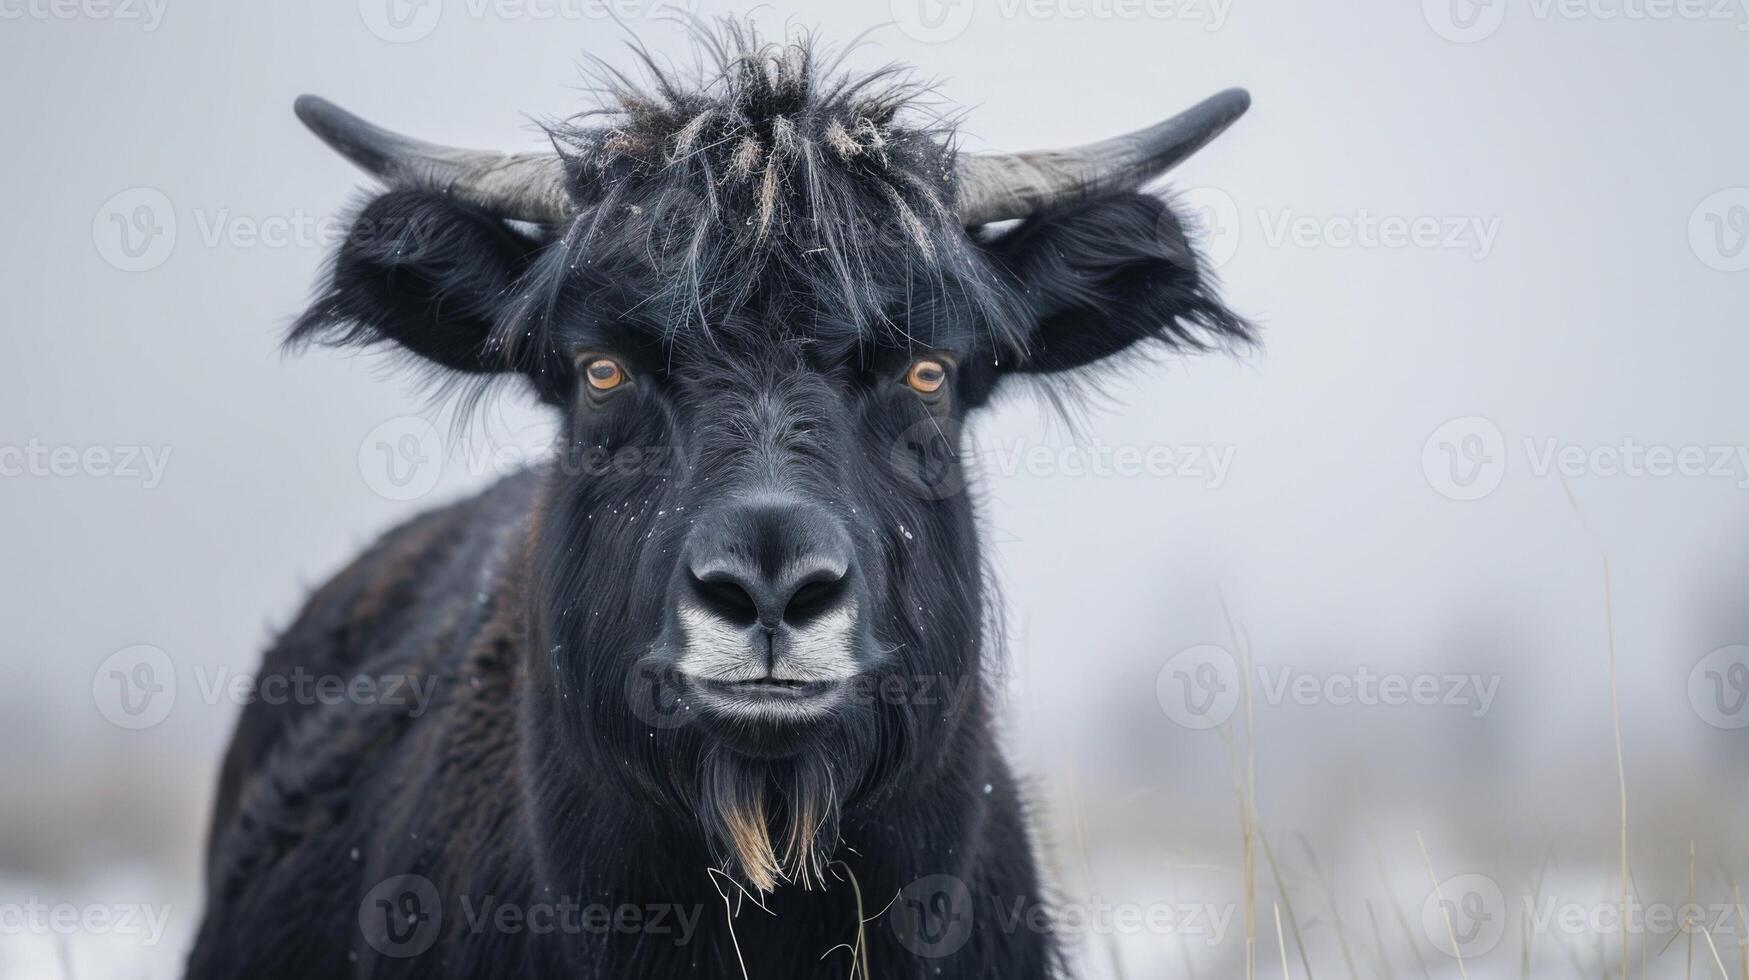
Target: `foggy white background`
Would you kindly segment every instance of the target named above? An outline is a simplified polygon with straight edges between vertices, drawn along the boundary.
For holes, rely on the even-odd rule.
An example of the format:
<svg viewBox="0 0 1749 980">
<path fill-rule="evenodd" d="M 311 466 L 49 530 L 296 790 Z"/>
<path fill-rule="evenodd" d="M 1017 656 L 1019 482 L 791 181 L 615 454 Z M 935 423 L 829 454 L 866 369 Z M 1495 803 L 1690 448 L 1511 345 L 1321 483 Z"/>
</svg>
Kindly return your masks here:
<svg viewBox="0 0 1749 980">
<path fill-rule="evenodd" d="M 1252 90 L 1252 113 L 1167 182 L 1199 216 L 1231 303 L 1265 327 L 1261 352 L 1174 360 L 1103 383 L 1101 404 L 1068 427 L 1037 401 L 1015 396 L 976 422 L 982 508 L 1009 615 L 1007 741 L 1038 802 L 1043 848 L 1065 903 L 1229 913 L 1227 931 L 1080 929 L 1071 948 L 1088 975 L 1237 977 L 1244 969 L 1239 807 L 1222 736 L 1182 710 L 1181 650 L 1236 683 L 1223 599 L 1264 677 L 1308 676 L 1321 693 L 1266 700 L 1253 671 L 1256 813 L 1276 855 L 1315 973 L 1360 976 L 1458 975 L 1430 932 L 1419 830 L 1441 879 L 1485 880 L 1477 925 L 1506 931 L 1467 950 L 1469 976 L 1518 976 L 1526 898 L 1608 911 L 1619 890 L 1619 815 L 1604 577 L 1609 559 L 1635 891 L 1647 902 L 1685 902 L 1692 839 L 1702 902 L 1730 902 L 1727 875 L 1744 875 L 1749 710 L 1738 699 L 1749 643 L 1744 299 L 1749 299 L 1749 14 L 1742 6 L 1631 0 L 1335 5 L 1256 0 L 865 0 L 754 9 L 768 34 L 794 22 L 841 44 L 872 27 L 852 65 L 911 62 L 968 114 L 967 146 L 1021 148 L 1085 141 L 1144 125 L 1230 84 Z M 688 55 L 684 34 L 631 0 L 451 0 L 236 4 L 204 0 L 0 0 L 4 308 L 0 411 L 0 976 L 175 976 L 198 920 L 205 813 L 238 705 L 202 687 L 249 670 L 307 593 L 385 528 L 493 480 L 492 446 L 538 447 L 539 412 L 509 398 L 406 489 L 385 481 L 381 448 L 449 429 L 421 392 L 375 357 L 277 350 L 364 178 L 295 123 L 292 98 L 314 91 L 391 128 L 454 144 L 527 150 L 541 144 L 532 122 L 582 109 L 580 56 L 629 67 L 628 34 L 660 54 Z M 1475 675 L 1494 687 L 1490 704 L 1436 703 L 1334 704 L 1328 694 L 1363 671 L 1403 680 Z M 23 917 L 30 901 L 106 909 L 169 906 L 163 936 L 42 928 Z M 132 729 L 106 674 L 160 650 L 178 684 L 154 725 Z M 1533 928 L 1535 975 L 1602 974 L 1623 936 Z M 1215 454 L 1226 472 L 1088 474 L 1075 466 L 1100 449 Z M 1687 941 L 1631 936 L 1636 976 L 1685 976 Z M 1694 459 L 1719 473 L 1626 474 L 1611 463 L 1628 445 Z M 1259 971 L 1279 976 L 1272 874 L 1258 856 Z M 1733 912 L 1712 935 L 1733 973 L 1743 929 Z M 130 474 L 85 452 L 150 450 Z M 46 463 L 57 446 L 78 449 L 77 464 Z M 1717 975 L 1700 938 L 1695 975 Z M 1551 447 L 1577 464 L 1541 466 Z M 697 13 L 747 13 L 706 0 Z"/>
</svg>

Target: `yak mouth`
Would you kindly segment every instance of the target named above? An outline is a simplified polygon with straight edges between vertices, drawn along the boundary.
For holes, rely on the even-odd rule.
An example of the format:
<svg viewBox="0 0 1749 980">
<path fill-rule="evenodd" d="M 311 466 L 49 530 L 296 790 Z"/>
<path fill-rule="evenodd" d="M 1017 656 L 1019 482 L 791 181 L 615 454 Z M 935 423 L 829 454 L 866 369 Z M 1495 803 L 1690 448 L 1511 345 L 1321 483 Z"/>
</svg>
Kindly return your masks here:
<svg viewBox="0 0 1749 980">
<path fill-rule="evenodd" d="M 732 720 L 775 722 L 798 722 L 811 720 L 830 711 L 840 700 L 846 684 L 841 680 L 797 680 L 768 676 L 738 680 L 723 680 L 684 675 L 694 691 L 698 702 L 708 713 Z"/>
<path fill-rule="evenodd" d="M 832 681 L 824 682 L 787 679 L 768 676 L 750 680 L 725 682 L 719 681 L 710 681 L 704 682 L 718 689 L 752 693 L 761 696 L 768 695 L 801 696 L 836 687 L 838 682 Z"/>
<path fill-rule="evenodd" d="M 849 679 L 791 680 L 765 676 L 748 679 L 709 678 L 680 672 L 681 683 L 688 689 L 693 719 L 711 740 L 744 757 L 775 759 L 805 754 L 820 746 L 820 739 L 837 727 L 850 689 Z"/>
</svg>

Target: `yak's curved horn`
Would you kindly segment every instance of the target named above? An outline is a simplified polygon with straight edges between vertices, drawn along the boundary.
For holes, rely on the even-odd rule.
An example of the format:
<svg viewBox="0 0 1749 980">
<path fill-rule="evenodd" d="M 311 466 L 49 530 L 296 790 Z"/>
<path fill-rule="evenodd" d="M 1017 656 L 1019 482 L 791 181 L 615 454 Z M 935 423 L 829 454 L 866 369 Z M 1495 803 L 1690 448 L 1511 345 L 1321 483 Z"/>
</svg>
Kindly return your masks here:
<svg viewBox="0 0 1749 980">
<path fill-rule="evenodd" d="M 333 149 L 392 187 L 417 187 L 438 190 L 506 218 L 546 224 L 565 224 L 577 211 L 568 194 L 564 164 L 558 153 L 507 153 L 456 148 L 421 141 L 378 127 L 318 96 L 302 95 L 295 101 L 295 113 L 306 126 Z"/>
<path fill-rule="evenodd" d="M 1249 109 L 1250 97 L 1246 90 L 1235 88 L 1220 92 L 1172 118 L 1135 132 L 1075 148 L 1008 154 L 963 154 L 958 158 L 956 212 L 967 227 L 994 221 L 1027 217 L 1053 204 L 1102 192 L 1134 189 L 1169 170 L 1219 135 Z"/>
</svg>

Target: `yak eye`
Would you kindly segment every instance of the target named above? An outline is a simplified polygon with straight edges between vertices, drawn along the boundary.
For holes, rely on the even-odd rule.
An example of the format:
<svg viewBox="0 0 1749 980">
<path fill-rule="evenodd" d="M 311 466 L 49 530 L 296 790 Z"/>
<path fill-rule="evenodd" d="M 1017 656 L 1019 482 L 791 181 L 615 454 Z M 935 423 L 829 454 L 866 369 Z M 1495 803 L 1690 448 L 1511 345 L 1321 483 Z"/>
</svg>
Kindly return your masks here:
<svg viewBox="0 0 1749 980">
<path fill-rule="evenodd" d="M 589 362 L 584 369 L 589 386 L 598 391 L 608 391 L 620 387 L 627 379 L 626 373 L 618 362 L 610 358 L 602 357 Z"/>
<path fill-rule="evenodd" d="M 934 359 L 921 359 L 913 363 L 906 377 L 906 383 L 920 394 L 933 394 L 941 389 L 947 378 L 947 370 L 942 362 Z"/>
</svg>

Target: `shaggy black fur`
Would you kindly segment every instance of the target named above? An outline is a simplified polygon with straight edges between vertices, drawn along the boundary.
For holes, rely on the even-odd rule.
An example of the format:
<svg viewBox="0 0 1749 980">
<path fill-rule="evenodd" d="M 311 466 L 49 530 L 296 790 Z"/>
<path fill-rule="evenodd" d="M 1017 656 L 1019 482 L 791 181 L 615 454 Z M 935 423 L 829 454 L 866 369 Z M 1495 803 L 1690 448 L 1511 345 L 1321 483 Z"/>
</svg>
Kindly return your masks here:
<svg viewBox="0 0 1749 980">
<path fill-rule="evenodd" d="M 1247 339 L 1247 326 L 1218 302 L 1178 219 L 1158 198 L 1128 193 L 1083 202 L 998 234 L 961 228 L 953 216 L 951 125 L 916 113 L 919 92 L 890 71 L 846 80 L 816 65 L 811 43 L 766 46 L 737 28 L 706 39 L 716 67 L 695 80 L 659 71 L 644 90 L 616 82 L 613 109 L 558 127 L 582 214 L 570 228 L 528 229 L 427 191 L 387 191 L 365 205 L 321 296 L 293 328 L 291 340 L 394 345 L 457 376 L 522 377 L 564 418 L 556 459 L 392 531 L 318 593 L 266 656 L 262 676 L 408 677 L 437 691 L 425 711 L 383 698 L 249 705 L 226 760 L 211 834 L 208 912 L 190 962 L 191 977 L 306 976 L 846 977 L 858 956 L 874 977 L 1042 977 L 1056 972 L 1052 938 L 1033 927 L 1042 896 L 1018 791 L 992 737 L 983 575 L 972 503 L 959 487 L 958 424 L 1012 376 L 1078 369 L 1150 343 L 1190 348 Z M 776 488 L 824 509 L 849 528 L 871 635 L 857 656 L 865 685 L 825 722 L 757 730 L 712 722 L 672 675 L 676 566 L 695 526 L 729 502 Z M 605 353 L 625 364 L 631 382 L 605 396 L 580 383 L 578 365 Z M 953 371 L 941 394 L 924 398 L 901 382 L 919 354 L 943 358 Z M 777 888 L 761 893 L 749 862 L 748 827 L 779 863 Z"/>
</svg>

